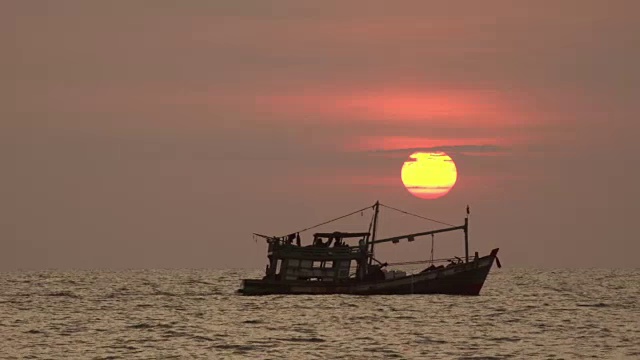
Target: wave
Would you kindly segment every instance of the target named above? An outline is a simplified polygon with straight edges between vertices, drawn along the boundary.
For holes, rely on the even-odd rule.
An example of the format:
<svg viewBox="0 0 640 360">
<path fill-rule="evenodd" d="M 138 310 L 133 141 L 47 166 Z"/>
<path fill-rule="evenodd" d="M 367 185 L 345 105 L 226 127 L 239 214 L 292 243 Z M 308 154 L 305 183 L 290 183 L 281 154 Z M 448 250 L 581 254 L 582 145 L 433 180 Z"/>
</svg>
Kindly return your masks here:
<svg viewBox="0 0 640 360">
<path fill-rule="evenodd" d="M 66 297 L 70 298 L 79 299 L 82 297 L 70 291 L 56 291 L 58 292 L 53 292 L 45 294 L 45 296 L 58 297 Z"/>
<path fill-rule="evenodd" d="M 580 303 L 576 304 L 576 306 L 583 307 L 594 307 L 596 308 L 609 307 L 612 305 L 600 302 L 598 303 L 591 303 L 593 304 L 585 303 Z"/>
<path fill-rule="evenodd" d="M 306 338 L 295 337 L 291 338 L 276 338 L 276 340 L 291 342 L 303 342 L 318 343 L 327 342 L 324 339 L 316 337 Z"/>
</svg>

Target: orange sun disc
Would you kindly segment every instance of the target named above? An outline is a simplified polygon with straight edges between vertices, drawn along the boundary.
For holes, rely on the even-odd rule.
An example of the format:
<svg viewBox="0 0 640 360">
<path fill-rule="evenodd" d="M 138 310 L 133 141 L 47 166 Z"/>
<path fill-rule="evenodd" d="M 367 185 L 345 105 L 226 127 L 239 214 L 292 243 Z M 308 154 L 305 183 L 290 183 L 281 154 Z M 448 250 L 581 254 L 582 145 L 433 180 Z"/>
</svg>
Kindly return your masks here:
<svg viewBox="0 0 640 360">
<path fill-rule="evenodd" d="M 426 199 L 435 199 L 446 195 L 453 187 L 457 180 L 457 168 L 452 158 L 443 152 L 415 152 L 404 162 L 401 172 L 401 178 L 404 185 L 411 194 L 419 198 Z"/>
</svg>

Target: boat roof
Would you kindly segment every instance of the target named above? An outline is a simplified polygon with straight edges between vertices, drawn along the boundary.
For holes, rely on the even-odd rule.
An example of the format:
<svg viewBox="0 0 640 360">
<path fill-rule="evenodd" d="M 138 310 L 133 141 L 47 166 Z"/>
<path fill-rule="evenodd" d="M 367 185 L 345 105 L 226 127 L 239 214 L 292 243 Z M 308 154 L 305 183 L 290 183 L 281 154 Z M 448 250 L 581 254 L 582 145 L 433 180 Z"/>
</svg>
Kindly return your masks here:
<svg viewBox="0 0 640 360">
<path fill-rule="evenodd" d="M 337 232 L 325 233 L 315 233 L 314 236 L 316 238 L 332 238 L 330 237 L 336 238 L 334 237 L 343 238 L 353 238 L 369 236 L 371 234 L 368 232 L 339 232 L 335 231 Z"/>
</svg>

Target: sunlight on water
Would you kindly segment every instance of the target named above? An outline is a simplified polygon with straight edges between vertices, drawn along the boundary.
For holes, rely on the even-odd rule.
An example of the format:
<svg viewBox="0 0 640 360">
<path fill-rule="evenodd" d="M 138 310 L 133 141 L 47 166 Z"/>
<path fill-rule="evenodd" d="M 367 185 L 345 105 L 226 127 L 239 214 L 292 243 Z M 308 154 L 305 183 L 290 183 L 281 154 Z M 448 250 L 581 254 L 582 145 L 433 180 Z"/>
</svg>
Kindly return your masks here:
<svg viewBox="0 0 640 360">
<path fill-rule="evenodd" d="M 493 268 L 480 297 L 428 295 L 384 296 L 289 296 L 243 297 L 234 293 L 242 278 L 262 275 L 256 271 L 202 270 L 39 272 L 0 273 L 0 352 L 3 358 L 97 358 L 108 359 L 187 358 L 247 358 L 258 359 L 303 358 L 359 359 L 386 358 L 563 358 L 640 358 L 640 270 L 564 270 L 548 271 L 501 269 Z"/>
</svg>

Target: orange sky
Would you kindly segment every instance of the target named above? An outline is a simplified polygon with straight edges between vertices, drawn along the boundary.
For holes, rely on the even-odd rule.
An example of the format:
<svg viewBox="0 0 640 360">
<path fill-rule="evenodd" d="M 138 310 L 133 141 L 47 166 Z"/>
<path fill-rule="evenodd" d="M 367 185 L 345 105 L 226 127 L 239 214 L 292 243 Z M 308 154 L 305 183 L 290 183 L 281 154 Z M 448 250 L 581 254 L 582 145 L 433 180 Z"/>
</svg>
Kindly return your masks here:
<svg viewBox="0 0 640 360">
<path fill-rule="evenodd" d="M 449 222 L 461 222 L 466 204 L 472 205 L 472 247 L 482 252 L 500 246 L 503 263 L 515 266 L 639 266 L 631 225 L 639 203 L 637 159 L 638 107 L 640 49 L 635 45 L 640 32 L 633 1 L 512 2 L 504 0 L 449 4 L 419 1 L 393 3 L 384 1 L 301 3 L 293 0 L 273 4 L 230 1 L 146 4 L 72 1 L 47 4 L 11 1 L 0 4 L 0 23 L 8 26 L 0 35 L 5 48 L 0 63 L 2 73 L 0 138 L 3 173 L 0 208 L 0 269 L 96 267 L 264 267 L 264 247 L 251 241 L 250 232 L 283 233 L 380 201 Z M 410 153 L 420 150 L 446 151 L 458 165 L 458 182 L 447 196 L 431 201 L 415 199 L 403 188 L 399 171 Z M 418 230 L 428 224 L 381 221 L 381 234 Z M 414 250 L 391 250 L 387 255 L 412 257 Z M 442 244 L 444 252 L 460 250 L 456 242 Z"/>
</svg>

